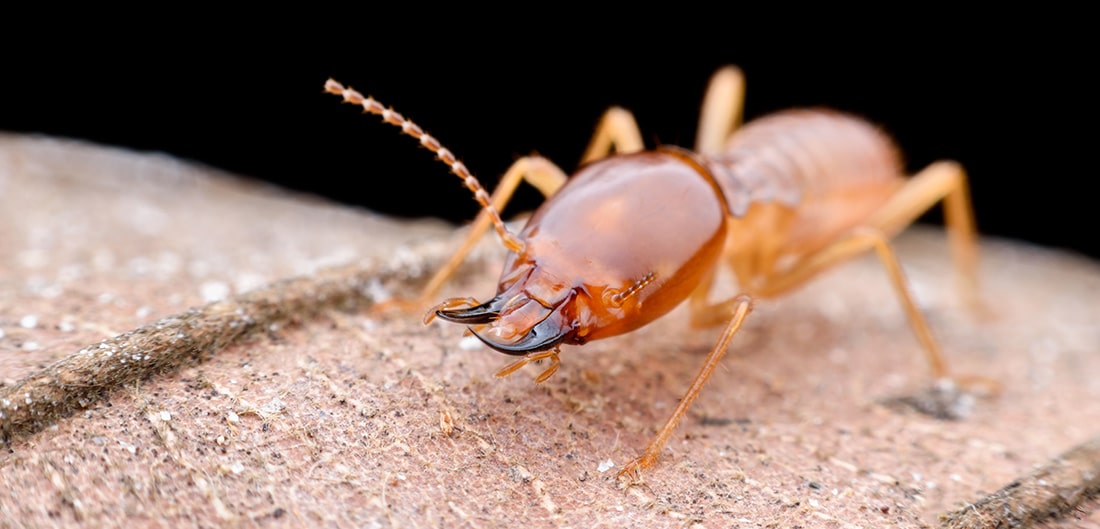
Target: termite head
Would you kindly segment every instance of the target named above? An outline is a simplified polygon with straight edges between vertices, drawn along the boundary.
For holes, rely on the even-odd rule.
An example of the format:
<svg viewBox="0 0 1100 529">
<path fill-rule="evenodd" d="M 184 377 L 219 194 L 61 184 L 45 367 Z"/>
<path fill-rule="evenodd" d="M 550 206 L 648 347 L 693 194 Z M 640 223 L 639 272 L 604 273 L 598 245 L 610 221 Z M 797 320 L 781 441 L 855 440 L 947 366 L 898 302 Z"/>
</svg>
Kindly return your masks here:
<svg viewBox="0 0 1100 529">
<path fill-rule="evenodd" d="M 568 289 L 559 292 L 549 300 L 533 295 L 524 287 L 532 285 L 523 277 L 503 284 L 498 294 L 489 301 L 472 307 L 434 310 L 434 315 L 451 322 L 469 325 L 470 332 L 488 346 L 503 353 L 517 356 L 552 349 L 564 343 L 575 344 L 583 343 L 584 339 L 576 336 L 577 324 L 573 316 L 575 293 Z M 518 270 L 530 273 L 531 268 Z"/>
<path fill-rule="evenodd" d="M 505 354 L 526 355 L 631 332 L 662 316 L 686 299 L 713 269 L 725 247 L 727 209 L 716 183 L 706 169 L 679 151 L 662 151 L 610 157 L 584 166 L 531 216 L 505 261 L 494 298 L 482 304 L 468 299 L 447 300 L 429 315 L 465 325 L 485 344 Z"/>
<path fill-rule="evenodd" d="M 534 213 L 518 236 L 520 249 L 510 253 L 505 262 L 495 297 L 484 303 L 462 298 L 445 301 L 428 315 L 470 326 L 470 331 L 490 347 L 506 354 L 524 355 L 622 334 L 643 326 L 671 310 L 691 293 L 720 255 L 726 235 L 723 211 L 712 181 L 699 177 L 697 169 L 674 156 L 656 152 L 597 161 L 583 168 Z M 690 207 L 669 207 L 668 195 L 686 201 Z"/>
</svg>

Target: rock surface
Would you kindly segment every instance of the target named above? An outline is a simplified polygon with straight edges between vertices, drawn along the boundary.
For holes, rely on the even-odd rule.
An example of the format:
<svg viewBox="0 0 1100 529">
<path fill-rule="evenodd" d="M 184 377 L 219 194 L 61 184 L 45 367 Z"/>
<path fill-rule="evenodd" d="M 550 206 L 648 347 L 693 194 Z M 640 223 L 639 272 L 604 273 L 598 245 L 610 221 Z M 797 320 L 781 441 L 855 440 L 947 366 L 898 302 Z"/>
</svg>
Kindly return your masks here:
<svg viewBox="0 0 1100 529">
<path fill-rule="evenodd" d="M 462 337 L 462 328 L 441 323 L 422 326 L 419 314 L 375 314 L 369 307 L 384 295 L 408 293 L 458 242 L 458 234 L 438 222 L 400 222 L 261 185 L 161 155 L 135 153 L 46 138 L 0 135 L 0 430 L 8 442 L 0 456 L 0 527 L 79 526 L 115 527 L 244 526 L 275 527 L 927 527 L 1019 479 L 1057 455 L 1100 434 L 1100 265 L 1069 255 L 1006 241 L 983 240 L 981 278 L 989 314 L 977 315 L 959 301 L 942 232 L 919 226 L 902 235 L 896 245 L 915 292 L 955 371 L 1000 380 L 1002 394 L 963 402 L 961 420 L 940 420 L 891 403 L 931 385 L 927 367 L 879 263 L 870 255 L 828 273 L 788 298 L 759 303 L 719 369 L 644 482 L 625 487 L 615 480 L 616 470 L 640 451 L 674 405 L 717 336 L 717 330 L 691 330 L 683 308 L 633 334 L 563 350 L 561 370 L 545 384 L 533 385 L 534 366 L 501 380 L 492 374 L 510 360 Z M 490 295 L 503 253 L 490 238 L 443 295 Z M 1095 449 L 1060 478 L 1084 491 L 1099 472 Z M 1066 527 L 1099 527 L 1100 517 L 1084 502 L 1060 514 Z"/>
</svg>

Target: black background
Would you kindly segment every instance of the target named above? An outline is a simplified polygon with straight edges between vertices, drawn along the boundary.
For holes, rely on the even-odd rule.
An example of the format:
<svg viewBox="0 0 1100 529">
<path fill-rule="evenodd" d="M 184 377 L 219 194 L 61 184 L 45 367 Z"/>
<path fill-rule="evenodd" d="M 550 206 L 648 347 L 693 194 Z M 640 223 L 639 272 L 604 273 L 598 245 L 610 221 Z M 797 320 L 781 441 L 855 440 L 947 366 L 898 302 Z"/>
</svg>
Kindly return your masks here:
<svg viewBox="0 0 1100 529">
<path fill-rule="evenodd" d="M 963 44 L 952 39 L 953 29 L 896 30 L 838 45 L 826 31 L 793 44 L 781 33 L 734 37 L 703 28 L 669 35 L 653 28 L 613 36 L 577 30 L 568 35 L 510 26 L 470 42 L 462 32 L 369 31 L 365 22 L 361 33 L 327 36 L 265 31 L 262 36 L 212 37 L 202 31 L 164 36 L 146 31 L 104 43 L 97 36 L 67 37 L 62 45 L 43 35 L 21 44 L 7 60 L 0 86 L 0 130 L 65 136 L 145 151 L 161 151 L 261 180 L 401 217 L 437 216 L 458 222 L 472 217 L 478 209 L 458 180 L 409 137 L 321 91 L 325 79 L 331 76 L 395 108 L 442 141 L 489 187 L 516 157 L 538 152 L 572 171 L 602 111 L 614 103 L 633 110 L 648 144 L 693 145 L 699 105 L 708 76 L 722 64 L 738 64 L 748 76 L 746 118 L 794 106 L 827 106 L 859 114 L 885 127 L 900 143 L 911 172 L 937 159 L 957 159 L 968 168 L 980 231 L 1100 257 L 1095 228 L 1095 137 L 1088 54 L 1074 43 L 1024 38 L 1012 32 Z M 529 189 L 519 194 L 514 212 L 535 207 L 540 197 Z M 937 212 L 921 221 L 939 223 Z"/>
</svg>

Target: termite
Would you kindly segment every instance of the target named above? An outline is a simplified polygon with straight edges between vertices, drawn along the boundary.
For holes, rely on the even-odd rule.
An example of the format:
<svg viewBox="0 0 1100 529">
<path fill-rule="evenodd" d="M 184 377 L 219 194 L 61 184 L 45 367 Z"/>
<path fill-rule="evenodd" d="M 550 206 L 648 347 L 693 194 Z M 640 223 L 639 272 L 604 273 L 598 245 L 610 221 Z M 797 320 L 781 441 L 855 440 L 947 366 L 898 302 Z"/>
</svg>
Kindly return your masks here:
<svg viewBox="0 0 1100 529">
<path fill-rule="evenodd" d="M 882 263 L 936 379 L 950 379 L 944 356 L 917 305 L 889 240 L 941 200 L 945 207 L 945 223 L 955 266 L 964 280 L 963 294 L 973 303 L 977 292 L 976 231 L 965 172 L 958 163 L 939 161 L 906 179 L 897 147 L 882 130 L 861 119 L 835 111 L 812 109 L 783 111 L 740 126 L 745 82 L 740 70 L 728 65 L 712 75 L 704 97 L 694 152 L 671 146 L 646 151 L 633 114 L 613 106 L 602 117 L 573 177 L 538 155 L 521 158 L 508 169 L 492 196 L 451 152 L 402 115 L 330 79 L 324 90 L 381 117 L 421 142 L 462 179 L 483 208 L 461 247 L 429 282 L 413 305 L 432 299 L 491 224 L 509 252 L 493 298 L 483 303 L 469 297 L 447 299 L 426 313 L 425 324 L 436 317 L 464 325 L 488 347 L 520 358 L 496 374 L 503 377 L 534 361 L 549 360 L 549 365 L 535 380 L 542 383 L 559 369 L 559 348 L 630 332 L 656 320 L 687 300 L 693 326 L 724 324 L 724 329 L 674 411 L 640 455 L 624 466 L 618 476 L 634 476 L 655 463 L 671 434 L 702 389 L 757 300 L 780 296 L 802 285 L 821 272 L 862 253 L 874 251 Z M 518 234 L 512 233 L 499 216 L 519 184 L 526 181 L 547 197 Z M 707 298 L 720 263 L 732 269 L 740 293 L 716 304 Z"/>
</svg>

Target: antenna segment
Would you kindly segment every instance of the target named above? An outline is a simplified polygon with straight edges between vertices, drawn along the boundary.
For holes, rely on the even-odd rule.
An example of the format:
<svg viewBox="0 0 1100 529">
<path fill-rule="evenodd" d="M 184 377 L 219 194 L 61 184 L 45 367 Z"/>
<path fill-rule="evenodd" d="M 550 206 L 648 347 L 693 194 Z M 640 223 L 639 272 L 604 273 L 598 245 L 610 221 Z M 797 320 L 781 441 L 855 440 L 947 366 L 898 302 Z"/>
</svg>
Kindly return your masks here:
<svg viewBox="0 0 1100 529">
<path fill-rule="evenodd" d="M 344 102 L 361 106 L 365 112 L 382 116 L 383 121 L 400 128 L 403 133 L 416 139 L 425 147 L 434 153 L 438 159 L 450 167 L 452 173 L 462 179 L 465 187 L 473 193 L 476 200 L 489 216 L 502 242 L 509 250 L 518 253 L 523 250 L 524 244 L 518 237 L 507 229 L 499 213 L 492 204 L 489 195 L 473 174 L 446 148 L 441 145 L 438 140 L 424 131 L 420 127 L 397 112 L 385 107 L 371 97 L 365 97 L 358 92 L 330 78 L 325 84 L 325 92 L 341 96 Z"/>
</svg>

